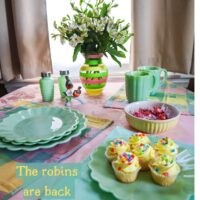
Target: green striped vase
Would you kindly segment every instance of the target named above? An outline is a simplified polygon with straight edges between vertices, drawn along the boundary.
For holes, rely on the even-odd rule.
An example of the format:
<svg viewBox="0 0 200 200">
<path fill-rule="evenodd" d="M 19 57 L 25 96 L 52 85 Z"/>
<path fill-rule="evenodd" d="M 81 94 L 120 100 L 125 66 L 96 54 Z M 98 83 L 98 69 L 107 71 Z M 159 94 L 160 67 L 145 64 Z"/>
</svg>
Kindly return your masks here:
<svg viewBox="0 0 200 200">
<path fill-rule="evenodd" d="M 100 95 L 102 92 L 106 84 L 108 76 L 108 68 L 103 64 L 102 63 L 102 59 L 103 54 L 93 54 L 91 55 L 87 55 L 85 60 L 85 64 L 80 68 L 80 78 L 84 88 L 89 95 Z"/>
</svg>

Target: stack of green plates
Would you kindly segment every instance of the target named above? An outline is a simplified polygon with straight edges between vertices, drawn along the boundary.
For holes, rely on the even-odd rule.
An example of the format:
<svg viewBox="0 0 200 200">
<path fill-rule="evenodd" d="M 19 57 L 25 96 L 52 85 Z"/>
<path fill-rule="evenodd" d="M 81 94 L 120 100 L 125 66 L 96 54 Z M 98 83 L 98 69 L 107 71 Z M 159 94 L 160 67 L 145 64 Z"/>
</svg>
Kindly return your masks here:
<svg viewBox="0 0 200 200">
<path fill-rule="evenodd" d="M 13 151 L 23 150 L 27 151 L 31 151 L 43 148 L 48 148 L 53 147 L 59 144 L 65 143 L 77 136 L 80 135 L 87 125 L 85 116 L 78 111 L 73 110 L 68 108 L 50 107 L 40 107 L 21 111 L 11 115 L 3 119 L 0 124 L 0 148 L 6 148 Z"/>
</svg>

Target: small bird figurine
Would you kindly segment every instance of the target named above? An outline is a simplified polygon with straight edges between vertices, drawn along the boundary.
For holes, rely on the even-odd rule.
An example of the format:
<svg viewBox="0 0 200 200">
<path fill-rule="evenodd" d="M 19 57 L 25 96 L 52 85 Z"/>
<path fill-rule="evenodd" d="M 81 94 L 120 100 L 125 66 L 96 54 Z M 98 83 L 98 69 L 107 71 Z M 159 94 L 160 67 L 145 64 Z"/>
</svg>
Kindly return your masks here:
<svg viewBox="0 0 200 200">
<path fill-rule="evenodd" d="M 76 98 L 80 96 L 81 92 L 81 87 L 79 86 L 77 90 L 74 90 L 73 94 L 73 98 L 74 97 Z"/>
<path fill-rule="evenodd" d="M 66 88 L 66 92 L 64 92 L 65 96 L 66 105 L 69 106 L 71 101 L 72 101 L 73 93 L 72 88 L 73 90 L 73 85 L 71 80 L 70 80 L 68 76 L 64 77 L 66 78 L 66 85 L 65 83 Z"/>
<path fill-rule="evenodd" d="M 67 90 L 69 90 L 73 88 L 73 86 L 72 82 L 69 78 L 68 76 L 64 77 L 66 78 L 66 84 L 65 85 Z"/>
<path fill-rule="evenodd" d="M 68 76 L 64 77 L 66 78 L 66 85 L 65 83 L 66 88 L 66 92 L 64 92 L 65 98 L 64 97 L 65 101 L 65 106 L 69 107 L 71 105 L 71 101 L 73 100 L 77 100 L 78 101 L 82 104 L 84 103 L 84 101 L 81 97 L 80 99 L 81 91 L 81 86 L 80 86 L 75 90 L 73 90 L 73 84 L 71 80 L 70 80 Z"/>
</svg>

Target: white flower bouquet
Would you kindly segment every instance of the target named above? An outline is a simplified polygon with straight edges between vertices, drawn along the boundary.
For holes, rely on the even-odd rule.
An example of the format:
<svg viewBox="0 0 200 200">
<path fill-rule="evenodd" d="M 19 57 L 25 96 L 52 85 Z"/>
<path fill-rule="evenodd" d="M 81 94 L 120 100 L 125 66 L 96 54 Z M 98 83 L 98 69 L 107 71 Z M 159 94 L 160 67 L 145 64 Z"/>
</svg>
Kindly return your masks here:
<svg viewBox="0 0 200 200">
<path fill-rule="evenodd" d="M 129 30 L 130 24 L 124 24 L 124 20 L 119 19 L 115 20 L 115 18 L 110 16 L 110 11 L 114 8 L 119 6 L 112 0 L 108 3 L 105 3 L 104 0 L 92 0 L 96 3 L 92 4 L 90 0 L 80 0 L 78 7 L 72 1 L 70 4 L 72 8 L 75 13 L 73 16 L 66 15 L 58 24 L 54 21 L 54 26 L 58 33 L 52 33 L 52 38 L 56 39 L 58 36 L 63 44 L 67 40 L 71 46 L 74 47 L 73 61 L 77 60 L 77 57 L 80 52 L 86 55 L 92 54 L 103 53 L 107 58 L 107 52 L 111 57 L 115 61 L 121 66 L 121 64 L 117 57 L 125 58 L 125 52 L 127 51 L 124 45 L 133 35 L 133 33 L 129 33 L 128 28 Z"/>
</svg>

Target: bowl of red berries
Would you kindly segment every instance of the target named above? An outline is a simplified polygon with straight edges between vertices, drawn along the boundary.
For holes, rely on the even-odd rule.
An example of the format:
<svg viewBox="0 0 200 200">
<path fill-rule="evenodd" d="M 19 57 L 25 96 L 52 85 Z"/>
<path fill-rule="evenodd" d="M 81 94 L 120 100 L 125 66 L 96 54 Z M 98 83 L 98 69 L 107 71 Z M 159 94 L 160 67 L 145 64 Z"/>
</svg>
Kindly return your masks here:
<svg viewBox="0 0 200 200">
<path fill-rule="evenodd" d="M 135 102 L 128 104 L 125 108 L 126 118 L 128 122 L 133 128 L 143 132 L 154 134 L 161 133 L 166 131 L 176 126 L 180 116 L 180 112 L 179 111 L 175 106 L 168 104 L 159 102 L 149 101 L 138 101 L 140 102 Z"/>
</svg>

